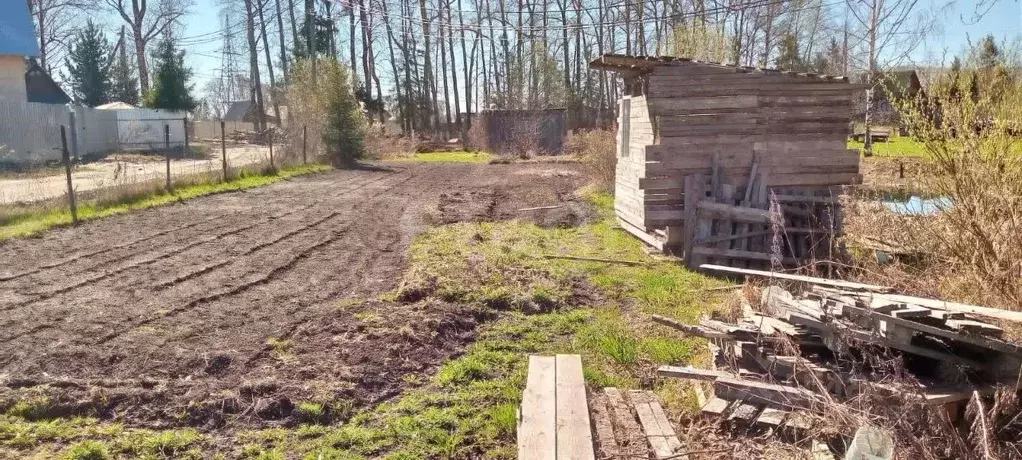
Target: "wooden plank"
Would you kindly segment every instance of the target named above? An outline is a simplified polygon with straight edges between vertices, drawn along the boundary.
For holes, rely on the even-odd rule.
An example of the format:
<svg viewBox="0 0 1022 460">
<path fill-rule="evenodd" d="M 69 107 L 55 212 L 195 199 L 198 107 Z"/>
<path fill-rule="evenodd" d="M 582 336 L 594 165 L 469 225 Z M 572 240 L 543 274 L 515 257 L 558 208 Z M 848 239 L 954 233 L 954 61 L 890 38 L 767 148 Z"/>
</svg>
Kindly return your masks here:
<svg viewBox="0 0 1022 460">
<path fill-rule="evenodd" d="M 655 396 L 645 391 L 633 390 L 629 392 L 637 415 L 656 458 L 661 459 L 674 458 L 681 451 L 682 446 Z"/>
<path fill-rule="evenodd" d="M 913 318 L 930 317 L 930 309 L 913 305 L 909 305 L 902 308 L 898 308 L 889 312 L 890 315 L 899 318 Z"/>
<path fill-rule="evenodd" d="M 1002 328 L 989 324 L 973 320 L 961 319 L 952 319 L 945 322 L 946 326 L 952 329 L 960 332 L 990 336 L 999 338 L 1002 337 L 1004 332 Z"/>
<path fill-rule="evenodd" d="M 796 281 L 851 290 L 881 292 L 888 292 L 892 289 L 890 287 L 822 278 L 765 271 L 759 270 L 745 269 L 707 264 L 703 264 L 700 268 L 707 270 L 729 273 L 778 279 L 783 279 L 791 281 Z"/>
<path fill-rule="evenodd" d="M 617 221 L 621 228 L 637 237 L 645 243 L 660 251 L 663 251 L 664 243 L 660 240 L 646 232 L 644 229 L 632 224 L 618 216 Z"/>
<path fill-rule="evenodd" d="M 760 223 L 765 224 L 770 223 L 770 212 L 768 211 L 756 208 L 734 206 L 722 203 L 716 203 L 711 201 L 703 200 L 697 203 L 697 214 L 701 216 L 710 216 L 716 218 L 726 219 L 744 222 Z"/>
<path fill-rule="evenodd" d="M 590 400 L 590 404 L 592 408 L 592 417 L 594 428 L 594 433 L 597 441 L 596 454 L 602 459 L 609 459 L 618 458 L 621 454 L 615 438 L 612 421 L 613 415 L 610 411 L 606 396 L 601 393 L 594 393 Z"/>
<path fill-rule="evenodd" d="M 905 319 L 898 318 L 853 306 L 849 306 L 846 308 L 875 319 L 879 319 L 906 328 L 936 336 L 967 343 L 992 350 L 998 351 L 1018 357 L 1022 357 L 1022 348 L 1004 341 L 949 331 L 935 327 Z"/>
<path fill-rule="evenodd" d="M 948 310 L 963 313 L 968 313 L 986 316 L 993 318 L 1022 322 L 1022 312 L 972 305 L 955 302 L 936 299 L 931 299 L 904 295 L 883 293 L 880 297 L 892 301 L 910 304 L 914 304 L 938 310 Z"/>
<path fill-rule="evenodd" d="M 725 399 L 737 401 L 743 401 L 754 404 L 761 404 L 776 408 L 809 409 L 824 400 L 819 394 L 808 390 L 782 385 L 764 383 L 739 378 L 723 377 L 717 379 L 714 383 L 714 389 L 718 397 Z"/>
<path fill-rule="evenodd" d="M 692 250 L 696 235 L 695 223 L 697 219 L 696 216 L 698 202 L 702 200 L 704 196 L 704 180 L 701 174 L 684 175 L 684 222 L 686 222 L 683 239 L 683 260 L 686 266 L 690 264 L 692 260 Z"/>
<path fill-rule="evenodd" d="M 556 355 L 556 459 L 561 460 L 591 460 L 595 458 L 587 399 L 583 376 L 581 359 L 579 355 Z"/>
<path fill-rule="evenodd" d="M 526 387 L 523 396 L 517 432 L 518 458 L 525 460 L 556 460 L 557 446 L 556 435 L 557 431 L 556 414 L 556 357 L 530 355 Z"/>
<path fill-rule="evenodd" d="M 727 372 L 715 370 L 701 369 L 688 366 L 683 367 L 675 366 L 660 366 L 657 370 L 657 375 L 668 377 L 672 377 L 692 380 L 707 381 L 713 381 L 720 377 L 732 377 L 733 375 Z"/>
<path fill-rule="evenodd" d="M 627 403 L 623 394 L 616 388 L 609 387 L 604 389 L 608 405 L 612 411 L 614 426 L 618 428 L 616 437 L 621 454 L 625 458 L 644 458 L 648 456 L 647 442 L 642 435 L 642 430 L 632 413 L 631 406 Z"/>
</svg>

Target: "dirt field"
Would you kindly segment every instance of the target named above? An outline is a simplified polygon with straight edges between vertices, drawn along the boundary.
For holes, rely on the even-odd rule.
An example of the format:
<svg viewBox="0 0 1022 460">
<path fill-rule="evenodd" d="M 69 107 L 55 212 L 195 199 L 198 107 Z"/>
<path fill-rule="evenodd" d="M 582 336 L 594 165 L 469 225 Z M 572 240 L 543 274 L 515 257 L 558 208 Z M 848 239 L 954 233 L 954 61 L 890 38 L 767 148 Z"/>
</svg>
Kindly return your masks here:
<svg viewBox="0 0 1022 460">
<path fill-rule="evenodd" d="M 410 241 L 429 223 L 513 218 L 524 214 L 543 225 L 572 225 L 587 219 L 587 207 L 570 194 L 584 182 L 575 165 L 402 164 L 385 170 L 335 171 L 232 194 L 225 194 L 90 222 L 79 227 L 51 231 L 38 238 L 0 242 L 0 413 L 19 401 L 43 400 L 28 415 L 39 418 L 83 414 L 121 421 L 130 426 L 163 427 L 193 426 L 209 431 L 296 424 L 301 416 L 294 408 L 301 401 L 328 401 L 324 422 L 342 420 L 358 410 L 395 395 L 410 383 L 409 374 L 429 374 L 475 338 L 476 326 L 490 314 L 455 305 L 375 301 L 399 285 Z M 522 208 L 558 204 L 558 209 L 518 212 Z"/>
</svg>

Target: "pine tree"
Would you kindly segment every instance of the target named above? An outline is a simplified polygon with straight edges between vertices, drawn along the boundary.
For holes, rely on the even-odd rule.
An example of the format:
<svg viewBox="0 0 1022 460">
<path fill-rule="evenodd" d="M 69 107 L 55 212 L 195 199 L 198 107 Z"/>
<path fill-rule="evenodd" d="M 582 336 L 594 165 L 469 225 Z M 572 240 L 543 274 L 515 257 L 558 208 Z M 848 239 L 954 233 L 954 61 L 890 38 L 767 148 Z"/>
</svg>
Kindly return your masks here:
<svg viewBox="0 0 1022 460">
<path fill-rule="evenodd" d="M 134 77 L 134 72 L 127 57 L 126 44 L 123 40 L 122 34 L 121 50 L 111 70 L 113 81 L 109 99 L 112 101 L 120 101 L 134 106 L 139 104 L 138 78 Z"/>
<path fill-rule="evenodd" d="M 109 102 L 109 96 L 111 87 L 110 74 L 110 62 L 109 58 L 111 47 L 103 32 L 90 20 L 83 29 L 75 35 L 69 47 L 68 56 L 65 60 L 67 72 L 63 77 L 70 83 L 74 100 L 78 103 L 93 107 Z"/>
<path fill-rule="evenodd" d="M 982 69 L 991 69 L 1002 65 L 1002 55 L 1001 51 L 992 35 L 987 35 L 982 40 L 976 51 L 977 66 Z"/>
<path fill-rule="evenodd" d="M 335 59 L 325 59 L 319 72 L 324 83 L 321 87 L 321 95 L 326 101 L 326 124 L 323 134 L 323 140 L 328 154 L 339 166 L 350 166 L 365 155 L 365 137 L 367 120 L 352 89 L 348 70 Z"/>
<path fill-rule="evenodd" d="M 188 84 L 192 76 L 192 71 L 184 66 L 184 51 L 178 51 L 172 39 L 168 37 L 161 41 L 153 55 L 154 67 L 152 86 L 145 96 L 144 100 L 145 106 L 155 108 L 191 111 L 197 106 L 197 102 L 191 94 L 194 85 Z"/>
<path fill-rule="evenodd" d="M 805 64 L 802 59 L 798 46 L 797 37 L 793 34 L 785 34 L 782 38 L 779 44 L 779 54 L 775 61 L 775 65 L 779 70 L 790 71 L 805 71 Z"/>
</svg>

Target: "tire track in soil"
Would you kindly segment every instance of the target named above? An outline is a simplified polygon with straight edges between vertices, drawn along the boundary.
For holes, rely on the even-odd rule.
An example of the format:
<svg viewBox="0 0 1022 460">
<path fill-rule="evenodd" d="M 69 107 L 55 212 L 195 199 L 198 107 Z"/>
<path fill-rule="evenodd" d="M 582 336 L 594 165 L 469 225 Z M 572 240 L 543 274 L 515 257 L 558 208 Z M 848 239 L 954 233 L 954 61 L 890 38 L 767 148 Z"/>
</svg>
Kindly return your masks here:
<svg viewBox="0 0 1022 460">
<path fill-rule="evenodd" d="M 196 247 L 266 224 L 311 208 L 325 200 L 320 201 L 288 211 L 245 226 L 193 241 L 183 246 L 164 251 L 159 255 L 138 261 L 67 286 L 48 291 L 23 293 L 37 297 L 9 305 L 0 308 L 0 312 L 12 310 L 33 304 L 93 283 L 101 281 L 128 270 L 145 265 L 149 265 L 164 259 L 169 258 Z M 383 175 L 383 177 L 373 178 L 337 192 L 339 194 L 347 193 L 365 186 L 394 176 Z M 140 255 L 140 253 L 131 253 L 112 260 L 102 262 L 86 268 L 81 272 L 86 272 L 95 268 L 109 265 L 117 261 Z M 194 235 L 178 236 L 177 240 L 186 240 Z M 242 253 L 244 255 L 261 248 L 261 246 Z M 307 226 L 294 233 L 306 230 L 312 226 Z M 221 217 L 206 219 L 204 223 Z M 277 241 L 271 241 L 264 246 L 269 246 Z M 196 225 L 181 226 L 190 229 Z M 159 232 L 164 235 L 170 232 Z M 121 247 L 130 246 L 126 244 Z M 217 228 L 230 226 L 226 225 Z"/>
<path fill-rule="evenodd" d="M 57 295 L 67 293 L 75 289 L 113 276 L 134 268 L 181 254 L 185 250 L 207 243 L 220 240 L 227 234 L 235 234 L 245 230 L 251 229 L 275 219 L 266 220 L 191 243 L 182 248 L 174 248 L 149 259 L 105 273 L 50 294 L 46 298 L 51 298 Z M 375 192 L 379 194 L 401 185 L 413 178 L 415 174 L 410 171 L 408 175 L 391 173 L 356 184 L 351 184 L 336 191 L 332 196 L 336 198 L 352 192 L 366 189 L 367 185 L 377 184 L 384 187 Z M 6 343 L 56 327 L 60 322 L 53 321 L 47 324 L 38 325 L 27 330 L 19 332 L 0 340 L 0 343 Z M 241 254 L 247 255 L 269 247 L 286 238 L 274 238 L 273 241 L 258 244 Z M 294 232 L 288 232 L 293 236 L 308 230 L 332 217 L 336 217 L 340 213 L 334 212 L 324 218 L 305 226 Z M 20 319 L 16 318 L 4 325 L 0 326 L 0 330 L 10 330 L 12 325 L 20 323 Z M 233 254 L 231 259 L 224 266 L 247 261 Z M 295 211 L 307 210 L 314 205 L 309 205 Z M 206 273 L 198 274 L 189 278 L 212 272 L 206 269 Z M 328 199 L 317 200 L 317 204 L 324 202 Z M 233 280 L 227 279 L 223 284 L 227 284 Z M 242 277 L 246 274 L 240 271 Z"/>
<path fill-rule="evenodd" d="M 195 235 L 180 232 L 199 225 L 232 217 L 229 213 L 216 216 L 162 231 L 124 243 L 104 248 L 67 259 L 45 264 L 33 269 L 25 271 L 6 277 L 0 277 L 0 283 L 15 280 L 25 276 L 37 274 L 48 269 L 60 268 L 74 262 L 120 249 L 128 248 L 137 244 L 147 242 L 159 237 L 172 234 L 176 237 L 175 242 L 191 238 Z M 129 252 L 129 253 L 112 259 L 101 261 L 80 269 L 80 271 L 88 271 L 103 267 L 140 254 L 136 252 Z M 283 213 L 270 216 L 266 221 L 270 221 L 288 216 L 317 205 L 323 200 L 319 200 L 297 208 L 293 208 Z M 366 181 L 356 185 L 356 187 L 381 179 L 369 177 Z M 212 229 L 221 229 L 229 226 L 231 222 L 226 225 L 216 226 Z M 336 184 L 345 179 L 341 178 L 330 183 Z M 357 178 L 371 175 L 363 172 Z"/>
</svg>

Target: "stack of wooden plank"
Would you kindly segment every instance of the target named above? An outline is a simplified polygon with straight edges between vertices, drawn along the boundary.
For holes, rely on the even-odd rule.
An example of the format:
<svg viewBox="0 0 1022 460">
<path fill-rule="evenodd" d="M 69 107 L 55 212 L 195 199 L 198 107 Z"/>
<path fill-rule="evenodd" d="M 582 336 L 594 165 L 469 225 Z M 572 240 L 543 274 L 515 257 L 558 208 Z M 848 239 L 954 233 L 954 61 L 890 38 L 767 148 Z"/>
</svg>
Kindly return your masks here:
<svg viewBox="0 0 1022 460">
<path fill-rule="evenodd" d="M 746 302 L 740 319 L 732 323 L 705 319 L 696 325 L 687 325 L 656 315 L 654 321 L 674 328 L 685 334 L 710 339 L 719 368 L 703 369 L 663 366 L 657 370 L 661 376 L 712 382 L 714 396 L 707 399 L 703 411 L 731 418 L 738 417 L 750 423 L 806 429 L 811 414 L 869 392 L 896 400 L 944 406 L 953 418 L 960 415 L 965 403 L 975 395 L 990 394 L 996 385 L 1019 385 L 1018 376 L 1022 369 L 1022 347 L 1004 339 L 1004 330 L 993 322 L 997 320 L 1022 321 L 1020 313 L 895 294 L 885 287 L 826 279 L 705 265 L 712 270 L 772 277 L 778 281 L 806 283 L 807 287 L 798 297 L 776 285 L 765 288 L 757 311 Z M 902 366 L 888 368 L 872 365 L 866 356 L 902 356 Z"/>
<path fill-rule="evenodd" d="M 641 459 L 681 459 L 686 458 L 685 450 L 665 412 L 654 394 L 648 391 L 636 390 L 625 391 L 610 387 L 594 394 L 591 400 L 591 409 L 596 441 L 598 459 L 636 458 Z"/>
</svg>

